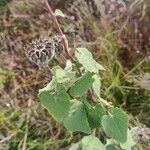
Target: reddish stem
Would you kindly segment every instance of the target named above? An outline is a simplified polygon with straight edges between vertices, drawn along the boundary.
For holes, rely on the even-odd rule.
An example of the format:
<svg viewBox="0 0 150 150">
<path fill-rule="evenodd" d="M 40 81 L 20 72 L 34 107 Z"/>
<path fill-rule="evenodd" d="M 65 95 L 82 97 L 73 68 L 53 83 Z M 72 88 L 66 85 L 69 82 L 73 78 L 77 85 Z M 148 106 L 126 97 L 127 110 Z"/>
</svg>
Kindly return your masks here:
<svg viewBox="0 0 150 150">
<path fill-rule="evenodd" d="M 63 33 L 59 23 L 56 16 L 55 16 L 53 11 L 47 0 L 44 0 L 44 8 L 47 12 L 47 13 L 50 18 L 53 17 L 55 24 L 56 22 L 56 27 L 59 33 L 63 38 L 62 40 L 65 50 L 66 55 L 71 61 L 75 61 L 74 57 L 70 54 L 68 45 L 68 41 L 67 40 L 65 36 L 64 38 L 64 33 Z M 91 90 L 88 91 L 90 95 L 92 100 L 94 101 L 92 102 L 96 102 L 96 101 L 93 94 Z M 79 68 L 77 68 L 79 72 L 80 75 L 82 75 L 82 74 Z"/>
<path fill-rule="evenodd" d="M 44 8 L 46 9 L 47 13 L 50 18 L 53 17 L 55 24 L 56 22 L 56 27 L 59 33 L 63 38 L 62 39 L 62 43 L 63 41 L 64 48 L 66 55 L 71 61 L 75 61 L 75 60 L 72 55 L 71 55 L 69 51 L 68 42 L 66 38 L 65 36 L 64 38 L 65 35 L 63 33 L 59 23 L 56 16 L 55 16 L 53 11 L 47 0 L 44 0 Z"/>
</svg>

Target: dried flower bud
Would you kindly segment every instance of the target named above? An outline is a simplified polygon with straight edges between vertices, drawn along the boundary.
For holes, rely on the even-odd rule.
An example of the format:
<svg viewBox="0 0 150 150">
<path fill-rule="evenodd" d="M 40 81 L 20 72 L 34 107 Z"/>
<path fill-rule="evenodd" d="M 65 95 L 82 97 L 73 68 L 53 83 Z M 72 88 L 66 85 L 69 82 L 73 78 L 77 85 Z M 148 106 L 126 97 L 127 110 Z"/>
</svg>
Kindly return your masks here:
<svg viewBox="0 0 150 150">
<path fill-rule="evenodd" d="M 27 45 L 26 50 L 28 51 L 27 54 L 28 58 L 33 62 L 39 66 L 40 68 L 43 67 L 47 67 L 49 62 L 54 56 L 58 56 L 63 50 L 64 48 L 62 42 L 61 43 L 62 37 L 58 35 L 56 35 L 54 36 L 43 39 L 36 39 L 31 43 Z"/>
<path fill-rule="evenodd" d="M 62 37 L 58 35 L 53 36 L 52 38 L 54 41 L 55 47 L 56 57 L 60 55 L 64 49 L 64 47 L 62 43 Z"/>
<path fill-rule="evenodd" d="M 55 45 L 53 40 L 51 39 L 53 38 L 49 38 L 45 39 L 37 39 L 33 41 L 33 42 L 28 45 L 27 46 L 26 48 L 28 52 L 27 51 L 27 55 L 29 59 L 40 67 L 47 67 L 50 60 L 54 57 L 55 53 Z"/>
</svg>

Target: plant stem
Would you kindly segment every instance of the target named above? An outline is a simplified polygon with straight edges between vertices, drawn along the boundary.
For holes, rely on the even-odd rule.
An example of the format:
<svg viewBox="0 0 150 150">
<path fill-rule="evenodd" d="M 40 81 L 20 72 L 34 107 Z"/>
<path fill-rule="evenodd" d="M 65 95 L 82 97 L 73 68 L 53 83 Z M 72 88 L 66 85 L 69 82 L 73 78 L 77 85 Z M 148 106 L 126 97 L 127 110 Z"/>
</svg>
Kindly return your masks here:
<svg viewBox="0 0 150 150">
<path fill-rule="evenodd" d="M 60 35 L 63 37 L 62 40 L 64 47 L 65 52 L 67 57 L 72 61 L 74 62 L 75 60 L 75 58 L 70 54 L 68 45 L 68 41 L 63 32 L 58 21 L 56 16 L 55 16 L 53 11 L 51 7 L 48 2 L 48 0 L 44 0 L 44 8 L 47 12 L 48 16 L 51 18 L 52 17 L 56 25 L 56 27 Z M 90 89 L 89 91 L 88 91 L 90 95 L 93 102 L 97 102 L 96 101 L 94 97 L 94 95 Z M 77 69 L 80 75 L 82 75 L 82 74 L 79 68 L 77 66 Z"/>
<path fill-rule="evenodd" d="M 64 47 L 65 52 L 67 57 L 68 58 L 72 61 L 75 61 L 74 57 L 70 54 L 68 44 L 68 42 L 61 28 L 56 16 L 55 16 L 53 11 L 51 7 L 48 2 L 48 0 L 44 0 L 44 7 L 47 12 L 47 13 L 50 18 L 53 17 L 53 19 L 56 25 L 56 27 L 60 35 L 63 37 L 62 40 Z"/>
</svg>

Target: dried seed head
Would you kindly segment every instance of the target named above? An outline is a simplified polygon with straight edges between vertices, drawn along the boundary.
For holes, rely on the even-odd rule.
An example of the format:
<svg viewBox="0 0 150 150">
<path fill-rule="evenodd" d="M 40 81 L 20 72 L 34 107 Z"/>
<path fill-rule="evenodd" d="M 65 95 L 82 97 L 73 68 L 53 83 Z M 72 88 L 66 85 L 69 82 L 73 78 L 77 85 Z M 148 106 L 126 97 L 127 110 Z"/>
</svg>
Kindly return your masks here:
<svg viewBox="0 0 150 150">
<path fill-rule="evenodd" d="M 55 45 L 53 40 L 51 39 L 53 38 L 49 38 L 45 39 L 37 39 L 33 41 L 33 42 L 28 45 L 27 46 L 26 48 L 28 52 L 27 51 L 27 55 L 29 59 L 40 67 L 47 67 L 50 60 L 54 57 L 55 53 Z M 49 45 L 51 46 L 48 46 Z"/>
<path fill-rule="evenodd" d="M 63 50 L 64 49 L 63 46 L 62 41 L 61 43 L 62 37 L 58 35 L 56 35 L 54 36 L 43 39 L 36 39 L 26 46 L 27 54 L 28 58 L 33 62 L 39 66 L 40 68 L 43 67 L 47 67 L 50 60 L 55 56 L 60 54 Z"/>
<path fill-rule="evenodd" d="M 51 38 L 54 40 L 55 47 L 56 57 L 60 55 L 64 49 L 64 47 L 62 43 L 62 39 L 63 37 L 59 35 L 56 35 Z"/>
</svg>

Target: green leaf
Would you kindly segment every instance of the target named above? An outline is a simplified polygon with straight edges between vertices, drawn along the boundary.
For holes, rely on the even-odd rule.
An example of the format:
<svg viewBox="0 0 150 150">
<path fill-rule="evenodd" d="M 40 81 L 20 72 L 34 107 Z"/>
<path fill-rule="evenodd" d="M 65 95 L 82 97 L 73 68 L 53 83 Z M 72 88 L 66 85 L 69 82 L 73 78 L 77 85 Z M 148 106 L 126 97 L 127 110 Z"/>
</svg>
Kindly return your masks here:
<svg viewBox="0 0 150 150">
<path fill-rule="evenodd" d="M 110 145 L 106 145 L 106 150 L 116 150 L 116 147 L 112 144 L 108 144 Z"/>
<path fill-rule="evenodd" d="M 83 137 L 82 141 L 81 139 L 81 144 L 82 150 L 105 150 L 105 147 L 98 138 L 92 135 L 87 136 Z"/>
<path fill-rule="evenodd" d="M 77 48 L 77 52 L 76 50 L 75 55 L 78 60 L 83 66 L 86 70 L 90 72 L 97 73 L 100 71 L 98 70 L 105 70 L 102 65 L 99 64 L 94 60 L 92 55 L 90 51 L 89 51 L 85 48 Z"/>
<path fill-rule="evenodd" d="M 50 91 L 56 88 L 57 84 L 57 82 L 54 76 L 51 81 L 45 86 L 47 87 L 43 87 L 45 88 L 39 90 L 39 94 L 46 91 Z"/>
<path fill-rule="evenodd" d="M 57 82 L 60 83 L 70 83 L 75 80 L 75 73 L 73 72 L 67 72 L 67 71 L 62 69 L 60 66 L 57 66 L 52 69 L 53 73 L 54 74 L 55 74 Z"/>
<path fill-rule="evenodd" d="M 102 104 L 98 104 L 94 107 L 89 108 L 91 109 L 87 108 L 88 114 L 88 119 L 91 129 L 93 129 L 101 126 L 101 123 L 102 117 L 105 113 L 104 108 L 100 105 Z"/>
<path fill-rule="evenodd" d="M 71 105 L 70 98 L 65 89 L 63 85 L 59 84 L 57 85 L 57 89 L 55 93 L 53 94 L 50 93 L 50 91 L 42 91 L 40 94 L 40 99 L 42 104 L 48 111 L 53 117 L 56 121 L 61 122 L 65 119 L 69 111 Z"/>
<path fill-rule="evenodd" d="M 68 115 L 64 120 L 63 122 L 65 127 L 66 127 L 68 131 L 73 132 L 80 131 L 88 134 L 91 133 L 91 130 L 89 126 L 86 114 L 86 111 L 84 106 L 82 102 L 75 100 L 74 99 L 72 106 L 71 105 L 69 113 Z"/>
<path fill-rule="evenodd" d="M 64 13 L 59 9 L 56 9 L 54 13 L 55 16 L 58 16 L 65 17 Z"/>
<path fill-rule="evenodd" d="M 97 97 L 100 98 L 100 90 L 101 84 L 100 77 L 97 75 L 93 75 L 94 82 L 93 83 L 93 90 Z"/>
<path fill-rule="evenodd" d="M 134 146 L 130 149 L 133 150 L 138 150 L 136 146 Z"/>
<path fill-rule="evenodd" d="M 127 135 L 127 139 L 126 143 L 122 144 L 120 144 L 121 148 L 124 149 L 132 149 L 130 148 L 136 144 L 133 140 L 129 129 L 128 128 Z"/>
<path fill-rule="evenodd" d="M 70 94 L 74 97 L 81 97 L 82 96 L 87 92 L 91 85 L 93 80 L 92 78 L 92 74 L 88 72 L 89 73 L 84 74 L 82 77 L 77 80 L 71 88 L 70 90 Z"/>
<path fill-rule="evenodd" d="M 124 143 L 127 141 L 127 130 L 128 120 L 127 116 L 122 110 L 118 108 L 114 108 L 113 111 L 112 116 L 106 115 L 103 116 L 102 121 L 102 126 L 107 136 L 111 137 L 119 142 Z"/>
<path fill-rule="evenodd" d="M 62 79 L 66 77 L 66 71 L 65 71 L 60 67 L 58 68 L 57 68 L 55 73 L 56 75 L 57 80 Z"/>
</svg>

